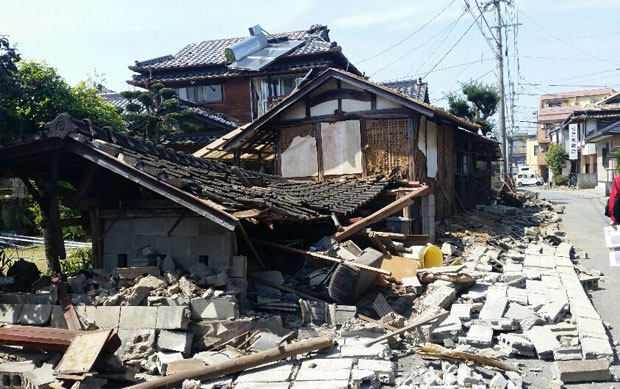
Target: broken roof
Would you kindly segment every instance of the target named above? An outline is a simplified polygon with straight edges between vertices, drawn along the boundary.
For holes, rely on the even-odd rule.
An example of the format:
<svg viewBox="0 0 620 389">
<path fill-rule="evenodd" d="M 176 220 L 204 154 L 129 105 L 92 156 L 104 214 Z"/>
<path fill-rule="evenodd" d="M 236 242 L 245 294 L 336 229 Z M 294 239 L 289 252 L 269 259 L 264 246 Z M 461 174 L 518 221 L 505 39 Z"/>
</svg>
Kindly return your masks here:
<svg viewBox="0 0 620 389">
<path fill-rule="evenodd" d="M 302 84 L 289 95 L 270 107 L 270 109 L 252 122 L 230 132 L 221 138 L 206 146 L 193 155 L 204 158 L 213 158 L 213 153 L 224 154 L 234 148 L 236 144 L 249 138 L 252 134 L 293 104 L 332 78 L 350 83 L 355 86 L 395 102 L 429 117 L 433 117 L 451 122 L 473 133 L 477 133 L 481 126 L 454 115 L 440 108 L 414 98 L 382 84 L 373 82 L 363 77 L 335 68 L 329 68 L 321 73 L 316 77 Z M 264 148 L 264 142 L 256 144 L 256 148 Z"/>
<path fill-rule="evenodd" d="M 428 84 L 429 83 L 423 82 L 421 78 L 415 79 L 400 80 L 396 81 L 383 82 L 383 86 L 384 85 L 412 98 L 429 103 Z"/>
<path fill-rule="evenodd" d="M 263 174 L 234 168 L 221 162 L 201 159 L 105 128 L 99 128 L 87 120 L 79 121 L 66 114 L 62 114 L 45 126 L 51 130 L 44 132 L 42 138 L 31 142 L 19 143 L 1 147 L 0 164 L 6 172 L 24 168 L 24 155 L 33 155 L 33 150 L 68 151 L 128 179 L 233 231 L 238 220 L 234 213 L 244 211 L 253 211 L 252 217 L 263 218 L 278 218 L 294 220 L 310 220 L 328 217 L 332 212 L 341 215 L 349 215 L 374 198 L 386 188 L 388 181 L 380 178 L 366 180 L 323 182 L 293 181 L 277 176 Z M 251 186 L 245 186 L 238 174 L 251 182 Z M 37 161 L 44 166 L 48 161 Z"/>
<path fill-rule="evenodd" d="M 256 74 L 252 71 L 232 69 L 228 67 L 224 52 L 225 48 L 244 40 L 247 36 L 241 37 L 209 40 L 189 44 L 174 55 L 168 55 L 142 61 L 136 61 L 134 66 L 128 66 L 132 70 L 138 72 L 129 83 L 136 85 L 140 84 L 147 79 L 152 82 L 163 81 L 185 81 L 217 77 L 227 77 L 245 74 Z M 263 72 L 301 71 L 316 67 L 327 67 L 335 65 L 331 60 L 317 58 L 318 54 L 335 53 L 350 71 L 360 73 L 354 66 L 349 64 L 340 47 L 336 42 L 330 41 L 328 27 L 321 25 L 312 25 L 311 29 L 272 34 L 276 36 L 284 36 L 291 40 L 304 40 L 304 43 L 265 68 Z M 297 61 L 285 61 L 293 58 Z"/>
</svg>

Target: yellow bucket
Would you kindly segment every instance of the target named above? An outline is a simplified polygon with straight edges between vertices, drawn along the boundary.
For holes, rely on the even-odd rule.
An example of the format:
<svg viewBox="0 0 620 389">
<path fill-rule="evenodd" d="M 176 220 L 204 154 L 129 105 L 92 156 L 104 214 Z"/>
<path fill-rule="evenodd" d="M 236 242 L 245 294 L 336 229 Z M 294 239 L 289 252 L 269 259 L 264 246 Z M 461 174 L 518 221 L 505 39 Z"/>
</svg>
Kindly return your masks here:
<svg viewBox="0 0 620 389">
<path fill-rule="evenodd" d="M 420 268 L 442 267 L 443 263 L 443 256 L 439 247 L 435 246 L 430 243 L 424 246 L 415 246 L 411 247 L 414 257 L 418 259 Z"/>
</svg>

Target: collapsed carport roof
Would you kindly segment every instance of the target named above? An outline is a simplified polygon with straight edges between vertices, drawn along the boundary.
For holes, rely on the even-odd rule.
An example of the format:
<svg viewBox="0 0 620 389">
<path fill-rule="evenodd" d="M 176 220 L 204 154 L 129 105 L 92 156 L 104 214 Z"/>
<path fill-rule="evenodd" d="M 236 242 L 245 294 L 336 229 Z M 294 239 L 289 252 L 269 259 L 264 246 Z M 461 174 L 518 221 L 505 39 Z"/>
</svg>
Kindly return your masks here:
<svg viewBox="0 0 620 389">
<path fill-rule="evenodd" d="M 16 177 L 36 177 L 37 171 L 44 172 L 49 160 L 48 156 L 54 153 L 62 153 L 67 158 L 73 158 L 72 163 L 88 161 L 129 180 L 205 217 L 230 230 L 234 230 L 238 220 L 246 215 L 257 218 L 281 218 L 289 220 L 314 220 L 327 217 L 332 213 L 339 215 L 349 215 L 381 193 L 388 184 L 387 180 L 378 178 L 367 180 L 326 182 L 293 181 L 280 177 L 235 168 L 220 162 L 201 159 L 116 132 L 112 129 L 95 126 L 88 120 L 79 121 L 66 114 L 60 114 L 37 139 L 25 142 L 16 142 L 0 147 L 0 175 Z M 70 173 L 70 169 L 60 169 L 60 179 Z"/>
</svg>

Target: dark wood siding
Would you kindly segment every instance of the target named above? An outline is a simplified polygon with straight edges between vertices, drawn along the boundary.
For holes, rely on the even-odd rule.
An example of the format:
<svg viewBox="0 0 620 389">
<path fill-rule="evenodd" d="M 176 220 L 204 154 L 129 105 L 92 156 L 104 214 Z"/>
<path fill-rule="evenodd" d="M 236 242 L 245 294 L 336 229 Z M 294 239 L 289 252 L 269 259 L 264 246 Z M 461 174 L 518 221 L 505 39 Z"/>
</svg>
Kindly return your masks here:
<svg viewBox="0 0 620 389">
<path fill-rule="evenodd" d="M 227 114 L 245 122 L 251 121 L 251 112 L 250 97 L 249 80 L 243 76 L 238 78 L 232 78 L 223 80 L 224 101 L 220 103 L 213 103 L 205 104 L 205 106 L 219 112 Z"/>
</svg>

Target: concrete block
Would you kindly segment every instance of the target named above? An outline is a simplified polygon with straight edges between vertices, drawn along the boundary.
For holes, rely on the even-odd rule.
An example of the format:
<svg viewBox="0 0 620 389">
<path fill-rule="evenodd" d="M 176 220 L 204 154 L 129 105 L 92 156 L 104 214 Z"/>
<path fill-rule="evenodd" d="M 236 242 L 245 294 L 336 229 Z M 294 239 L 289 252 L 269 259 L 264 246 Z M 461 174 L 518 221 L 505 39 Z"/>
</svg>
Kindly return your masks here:
<svg viewBox="0 0 620 389">
<path fill-rule="evenodd" d="M 514 302 L 523 305 L 528 305 L 528 297 L 527 290 L 519 288 L 513 287 L 509 287 L 507 291 L 507 295 L 509 303 L 510 302 Z"/>
<path fill-rule="evenodd" d="M 537 313 L 541 316 L 546 318 L 547 322 L 552 323 L 556 323 L 562 319 L 564 315 L 566 304 L 559 302 L 553 302 L 544 305 Z"/>
<path fill-rule="evenodd" d="M 133 235 L 110 235 L 108 234 L 104 240 L 104 245 L 103 249 L 104 254 L 111 254 L 115 256 L 119 254 L 124 254 L 131 255 L 133 252 L 133 241 L 134 243 Z"/>
<path fill-rule="evenodd" d="M 377 388 L 381 386 L 378 375 L 375 371 L 371 370 L 365 370 L 357 368 L 353 368 L 350 373 L 351 377 L 350 382 L 350 387 L 355 388 Z"/>
<path fill-rule="evenodd" d="M 166 236 L 167 234 L 166 223 L 165 218 L 141 218 L 137 217 L 133 218 L 134 234 L 140 236 L 147 236 L 151 237 L 156 236 Z"/>
<path fill-rule="evenodd" d="M 508 382 L 506 379 L 502 374 L 498 372 L 495 375 L 491 380 L 488 386 L 492 389 L 503 389 L 507 387 Z"/>
<path fill-rule="evenodd" d="M 326 389 L 349 389 L 349 379 L 345 380 L 322 381 L 320 387 Z M 317 384 L 311 381 L 298 381 L 300 382 L 294 381 L 290 389 L 317 389 Z"/>
<path fill-rule="evenodd" d="M 121 306 L 86 306 L 84 314 L 87 320 L 93 323 L 98 327 L 102 329 L 114 329 L 119 327 L 120 318 L 121 314 Z"/>
<path fill-rule="evenodd" d="M 490 347 L 492 343 L 493 337 L 493 330 L 491 327 L 475 324 L 470 327 L 470 328 L 465 339 L 466 342 L 471 345 L 481 347 Z"/>
<path fill-rule="evenodd" d="M 507 297 L 499 297 L 495 298 L 488 296 L 486 301 L 480 313 L 479 318 L 486 320 L 500 319 L 503 315 L 506 309 L 508 301 Z"/>
<path fill-rule="evenodd" d="M 19 320 L 18 319 L 19 324 L 30 325 L 43 325 L 49 322 L 53 305 L 31 304 L 24 304 L 20 313 Z"/>
<path fill-rule="evenodd" d="M 351 368 L 347 368 L 339 369 L 334 368 L 324 369 L 314 368 L 306 366 L 302 366 L 299 370 L 295 379 L 295 381 L 310 381 L 315 382 L 341 380 L 348 380 L 351 374 Z M 323 386 L 318 384 L 317 386 Z"/>
<path fill-rule="evenodd" d="M 116 353 L 124 361 L 128 360 L 143 359 L 150 357 L 155 352 L 154 350 L 156 339 L 156 333 L 154 329 L 118 329 L 118 335 L 121 340 L 121 346 Z"/>
<path fill-rule="evenodd" d="M 174 361 L 183 360 L 183 356 L 180 352 L 172 353 L 157 352 L 156 365 L 160 375 L 166 375 L 167 367 L 168 369 L 168 364 Z"/>
<path fill-rule="evenodd" d="M 28 361 L 26 362 L 8 362 L 0 364 L 0 385 L 2 388 L 11 389 L 15 388 L 15 389 L 24 387 L 24 373 L 34 370 L 35 366 L 33 362 Z"/>
<path fill-rule="evenodd" d="M 462 325 L 461 320 L 457 317 L 450 315 L 437 326 L 432 329 L 431 333 L 432 339 L 436 341 L 440 341 L 449 338 L 454 338 L 459 335 L 462 329 Z"/>
<path fill-rule="evenodd" d="M 39 368 L 23 372 L 23 387 L 29 389 L 48 389 L 50 383 L 56 381 L 56 376 L 53 375 L 54 365 L 50 363 L 45 363 Z"/>
<path fill-rule="evenodd" d="M 192 298 L 190 302 L 192 317 L 194 320 L 209 319 L 235 319 L 239 317 L 239 312 L 237 303 L 225 298 L 211 298 L 207 299 L 201 298 Z"/>
<path fill-rule="evenodd" d="M 156 327 L 157 307 L 137 306 L 122 306 L 120 310 L 119 328 L 124 329 L 153 329 Z"/>
<path fill-rule="evenodd" d="M 348 338 L 350 337 L 344 339 L 343 345 L 340 348 L 340 357 L 344 358 L 373 359 L 377 359 L 390 360 L 392 356 L 392 351 L 387 340 L 385 341 L 379 342 L 367 348 L 364 344 L 372 340 L 373 338 L 364 337 Z"/>
<path fill-rule="evenodd" d="M 23 306 L 22 304 L 0 304 L 0 323 L 5 324 L 17 324 L 20 317 L 20 314 L 22 310 Z"/>
<path fill-rule="evenodd" d="M 118 236 L 133 236 L 133 218 L 124 218 L 118 217 L 113 223 L 113 219 L 105 219 L 104 224 L 104 231 L 108 231 L 107 236 L 113 235 Z"/>
<path fill-rule="evenodd" d="M 586 338 L 580 338 L 583 356 L 586 359 L 606 359 L 612 361 L 614 358 L 614 354 L 608 339 L 592 338 L 584 337 Z"/>
<path fill-rule="evenodd" d="M 498 338 L 499 345 L 505 349 L 510 352 L 511 356 L 518 355 L 526 356 L 531 357 L 535 356 L 535 351 L 534 344 L 524 337 L 516 335 L 510 334 L 501 334 Z"/>
<path fill-rule="evenodd" d="M 423 296 L 420 302 L 421 305 L 429 307 L 437 307 L 446 308 L 453 302 L 456 297 L 456 291 L 453 287 L 445 285 L 441 285 Z"/>
<path fill-rule="evenodd" d="M 582 360 L 582 350 L 581 346 L 572 346 L 568 347 L 561 347 L 553 351 L 554 361 L 578 360 Z"/>
<path fill-rule="evenodd" d="M 552 369 L 554 377 L 566 383 L 584 382 L 601 381 L 607 381 L 611 379 L 611 375 L 609 369 L 610 364 L 608 360 L 583 360 L 561 361 L 554 362 Z"/>
<path fill-rule="evenodd" d="M 391 385 L 395 383 L 394 382 L 397 372 L 397 364 L 393 362 L 377 360 L 359 359 L 357 364 L 358 369 L 367 370 L 371 370 L 377 373 L 380 381 L 383 384 Z"/>
<path fill-rule="evenodd" d="M 454 303 L 456 304 L 452 304 L 450 311 L 450 316 L 458 318 L 462 320 L 470 320 L 471 316 L 472 304 L 460 304 Z"/>
<path fill-rule="evenodd" d="M 545 326 L 534 326 L 526 332 L 527 337 L 534 345 L 536 351 L 540 359 L 549 359 L 553 357 L 553 351 L 561 346 L 553 334 L 549 327 Z"/>
<path fill-rule="evenodd" d="M 163 350 L 174 351 L 187 354 L 191 351 L 192 339 L 192 334 L 187 332 L 173 331 L 165 330 L 161 330 L 158 336 L 157 345 L 158 349 Z"/>
<path fill-rule="evenodd" d="M 169 236 L 177 237 L 180 236 L 186 237 L 197 236 L 199 235 L 199 228 L 200 222 L 198 218 L 192 217 L 183 217 L 179 219 L 179 216 L 175 217 L 166 217 L 165 220 L 166 227 L 166 231 L 173 229 Z"/>
<path fill-rule="evenodd" d="M 183 329 L 187 329 L 191 316 L 191 312 L 189 308 L 185 306 L 158 306 L 156 313 L 156 323 L 155 328 L 160 329 L 174 330 Z"/>
<path fill-rule="evenodd" d="M 570 258 L 572 257 L 574 253 L 574 249 L 573 245 L 567 242 L 562 242 L 556 247 L 556 251 L 555 254 L 557 257 Z"/>
<path fill-rule="evenodd" d="M 232 267 L 230 271 L 230 278 L 246 278 L 247 272 L 247 256 L 232 256 Z"/>
<path fill-rule="evenodd" d="M 511 319 L 520 321 L 529 317 L 535 315 L 535 312 L 530 308 L 517 303 L 509 303 L 508 309 L 504 315 L 504 317 Z"/>
<path fill-rule="evenodd" d="M 606 332 L 605 327 L 600 319 L 592 319 L 584 317 L 576 317 L 576 323 L 580 338 L 589 337 L 599 338 L 604 339 L 608 339 Z"/>
<path fill-rule="evenodd" d="M 243 371 L 238 377 L 235 385 L 247 383 L 263 383 L 286 382 L 290 379 L 294 364 L 290 362 L 285 362 L 281 363 L 275 363 Z"/>
</svg>

